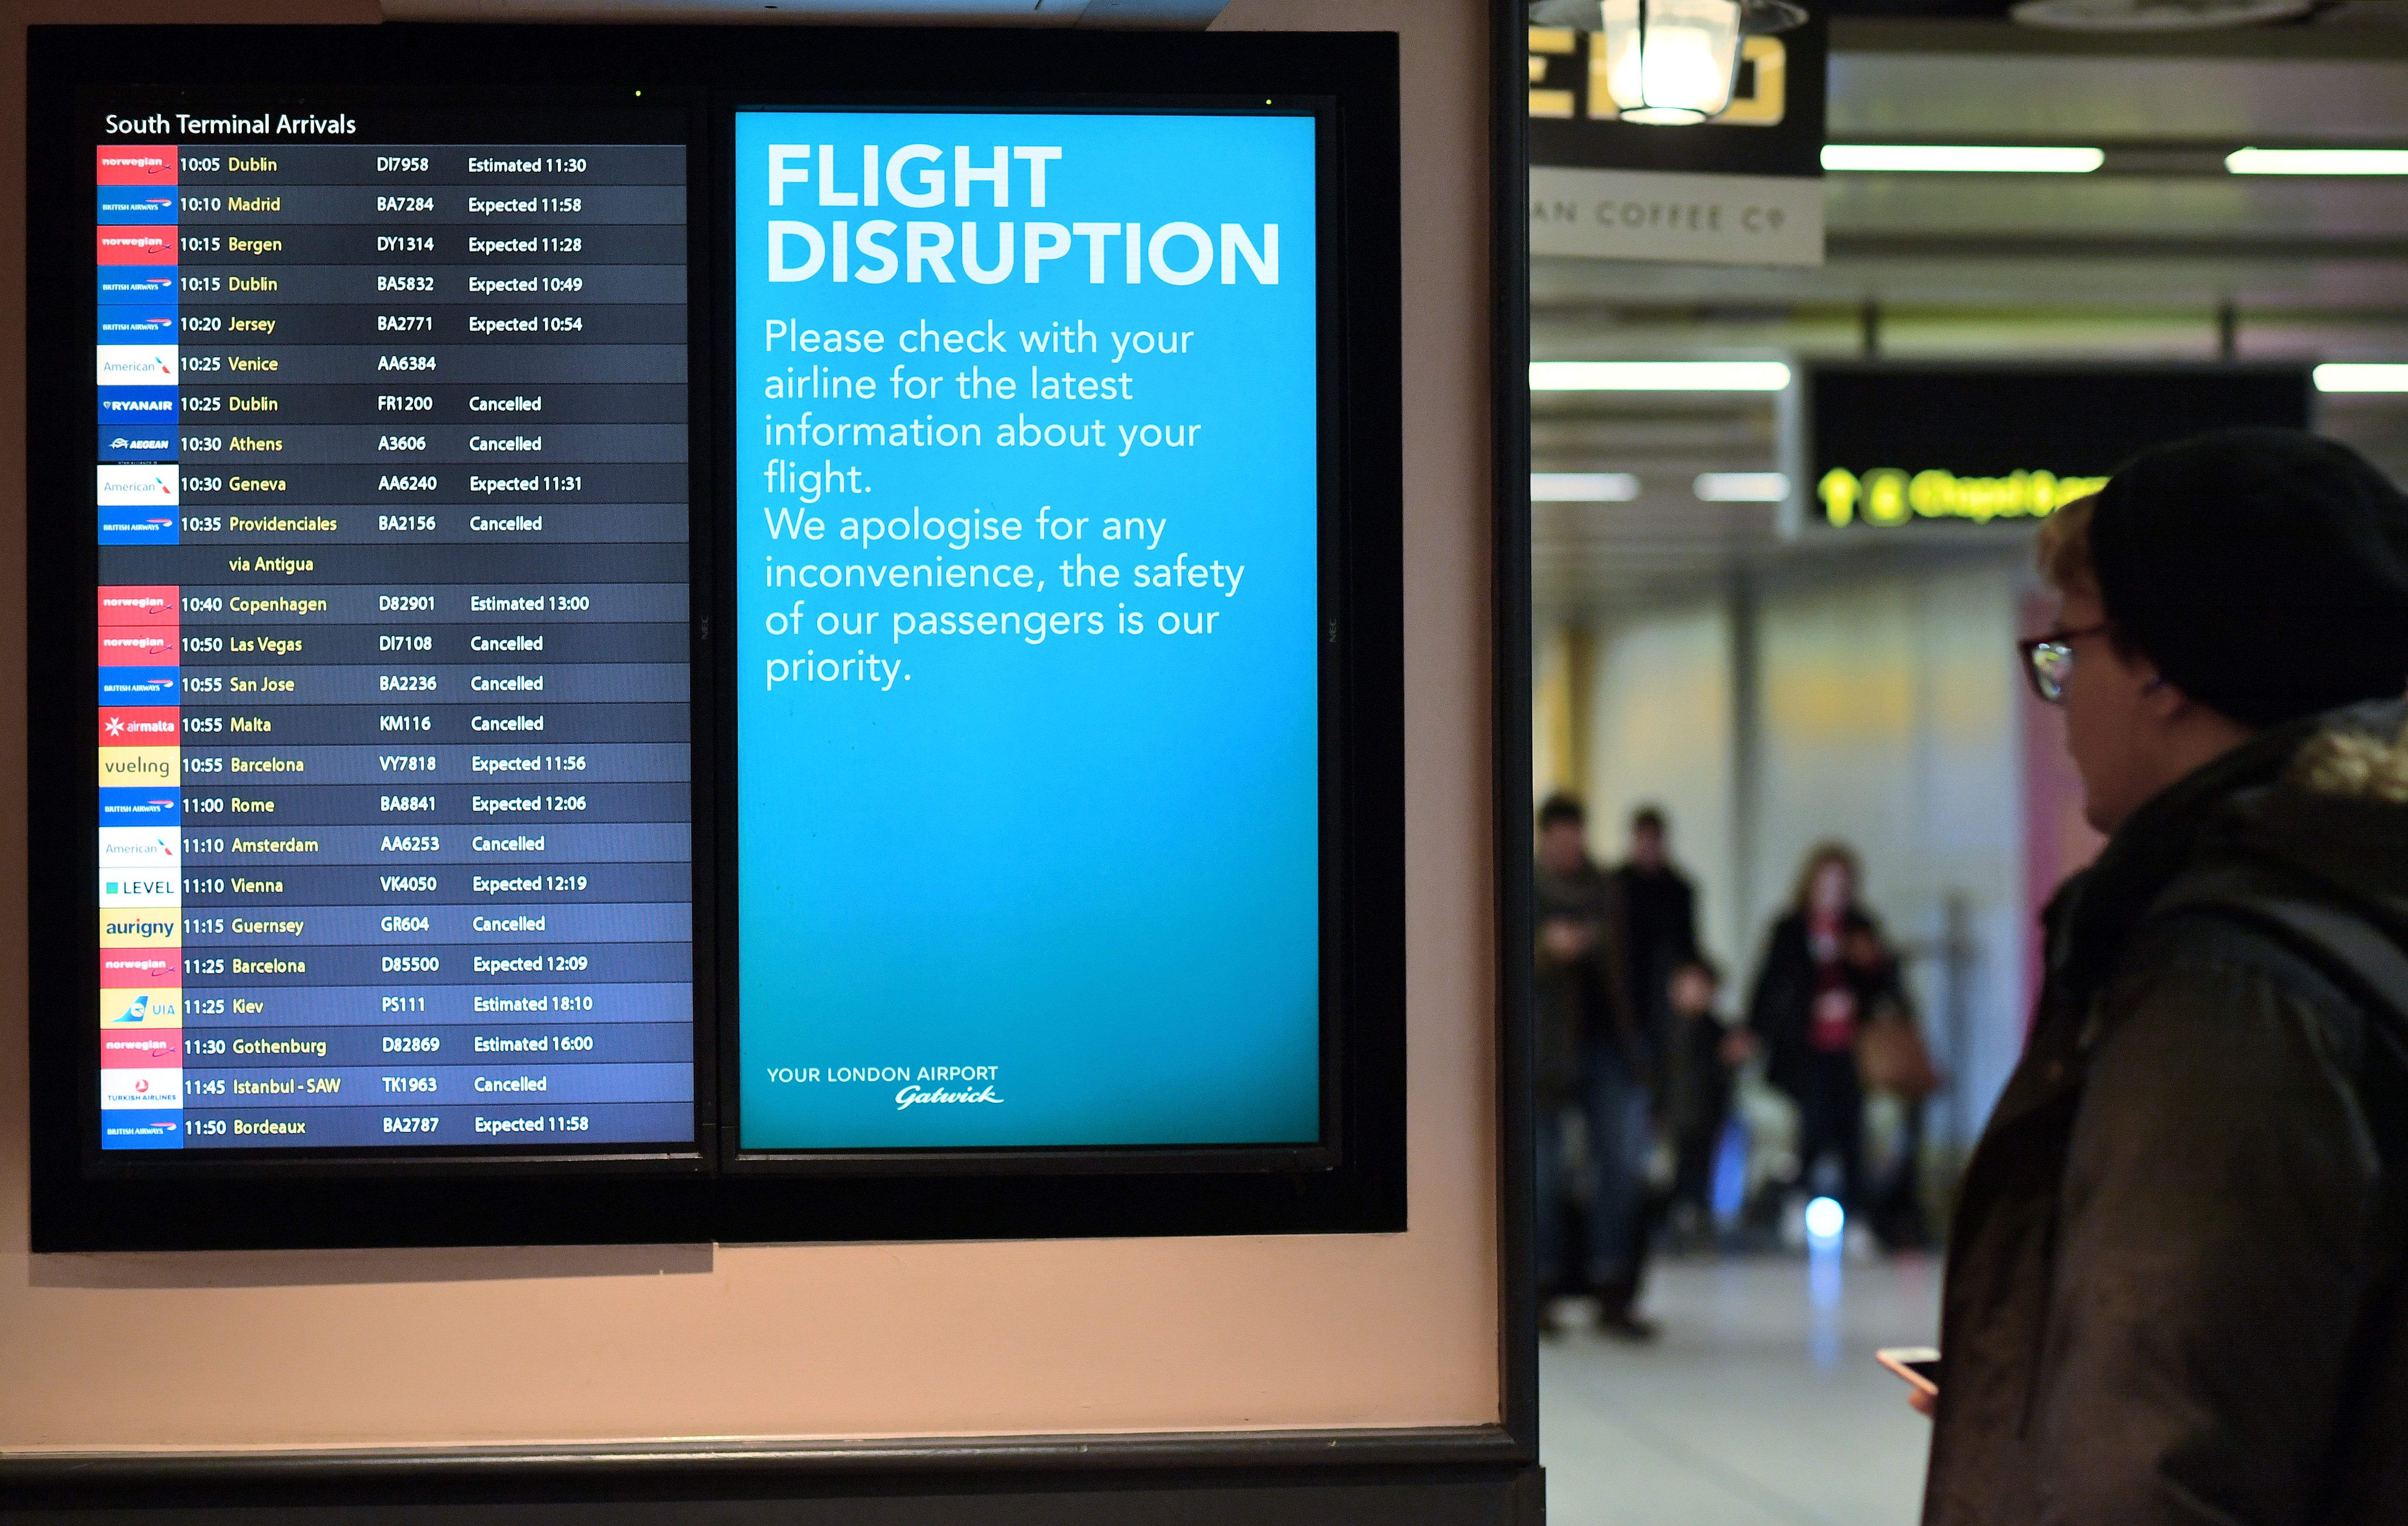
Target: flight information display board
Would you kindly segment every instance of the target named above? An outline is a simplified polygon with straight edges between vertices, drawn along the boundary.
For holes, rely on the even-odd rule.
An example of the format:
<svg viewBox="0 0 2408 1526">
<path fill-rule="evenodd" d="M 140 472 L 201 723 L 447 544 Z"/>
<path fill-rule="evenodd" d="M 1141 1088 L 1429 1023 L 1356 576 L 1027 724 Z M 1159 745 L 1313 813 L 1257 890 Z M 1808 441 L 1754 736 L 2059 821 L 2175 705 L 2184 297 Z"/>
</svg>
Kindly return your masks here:
<svg viewBox="0 0 2408 1526">
<path fill-rule="evenodd" d="M 687 152 L 672 116 L 666 141 L 491 140 L 417 112 L 414 138 L 380 134 L 374 114 L 235 107 L 107 113 L 94 152 L 97 710 L 100 1140 L 103 1150 L 514 1148 L 690 1144 L 695 1136 L 688 529 Z"/>
<path fill-rule="evenodd" d="M 394 27 L 36 27 L 28 45 L 27 744 L 34 1241 L 45 1248 L 738 1241 L 1396 1229 L 1404 1218 L 1402 364 L 1395 43 L 1384 36 L 437 24 Z"/>
</svg>

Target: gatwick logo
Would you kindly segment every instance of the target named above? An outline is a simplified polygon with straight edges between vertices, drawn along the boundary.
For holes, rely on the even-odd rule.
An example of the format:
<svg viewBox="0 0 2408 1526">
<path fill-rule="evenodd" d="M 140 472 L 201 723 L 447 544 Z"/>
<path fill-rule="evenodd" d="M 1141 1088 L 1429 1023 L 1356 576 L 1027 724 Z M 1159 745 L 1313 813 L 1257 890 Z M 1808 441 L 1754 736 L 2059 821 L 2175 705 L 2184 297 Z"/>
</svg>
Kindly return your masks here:
<svg viewBox="0 0 2408 1526">
<path fill-rule="evenodd" d="M 975 1091 L 924 1091 L 916 1084 L 903 1088 L 896 1096 L 897 1110 L 907 1110 L 912 1106 L 931 1105 L 1002 1104 L 1005 1100 L 995 1094 L 995 1085 L 990 1084 Z"/>
</svg>

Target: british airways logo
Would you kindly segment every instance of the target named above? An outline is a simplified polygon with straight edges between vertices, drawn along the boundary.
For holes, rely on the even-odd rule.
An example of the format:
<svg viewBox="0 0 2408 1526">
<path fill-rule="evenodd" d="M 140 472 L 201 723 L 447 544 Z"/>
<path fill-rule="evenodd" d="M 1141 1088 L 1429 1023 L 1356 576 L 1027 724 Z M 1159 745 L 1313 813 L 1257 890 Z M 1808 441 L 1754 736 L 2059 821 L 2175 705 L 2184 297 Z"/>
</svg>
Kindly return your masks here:
<svg viewBox="0 0 2408 1526">
<path fill-rule="evenodd" d="M 98 270 L 97 298 L 103 305 L 135 302 L 153 302 L 173 300 L 178 292 L 177 274 L 173 266 L 104 266 Z"/>
<path fill-rule="evenodd" d="M 178 310 L 174 306 L 127 305 L 106 305 L 97 309 L 96 341 L 104 345 L 151 345 L 172 342 L 178 330 Z"/>
<path fill-rule="evenodd" d="M 176 222 L 179 204 L 173 187 L 129 185 L 101 185 L 96 192 L 96 221 L 103 224 L 127 224 L 141 225 Z"/>
</svg>

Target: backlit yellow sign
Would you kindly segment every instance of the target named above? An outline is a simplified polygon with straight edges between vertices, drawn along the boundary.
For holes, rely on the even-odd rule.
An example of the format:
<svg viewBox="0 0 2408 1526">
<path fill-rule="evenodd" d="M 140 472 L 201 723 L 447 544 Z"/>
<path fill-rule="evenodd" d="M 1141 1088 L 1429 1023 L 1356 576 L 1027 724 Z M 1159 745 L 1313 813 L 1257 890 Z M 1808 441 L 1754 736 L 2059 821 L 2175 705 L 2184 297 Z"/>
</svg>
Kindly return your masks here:
<svg viewBox="0 0 2408 1526">
<path fill-rule="evenodd" d="M 2040 518 L 2104 488 L 2109 478 L 2062 476 L 2047 471 L 2016 471 L 2002 477 L 1960 477 L 1940 468 L 1913 472 L 1883 466 L 1858 476 L 1841 467 L 1826 472 L 1815 491 L 1830 525 L 1843 526 L 1858 521 L 1877 526 L 1897 526 L 1917 519 L 1956 519 L 1983 522 L 2000 518 Z"/>
</svg>

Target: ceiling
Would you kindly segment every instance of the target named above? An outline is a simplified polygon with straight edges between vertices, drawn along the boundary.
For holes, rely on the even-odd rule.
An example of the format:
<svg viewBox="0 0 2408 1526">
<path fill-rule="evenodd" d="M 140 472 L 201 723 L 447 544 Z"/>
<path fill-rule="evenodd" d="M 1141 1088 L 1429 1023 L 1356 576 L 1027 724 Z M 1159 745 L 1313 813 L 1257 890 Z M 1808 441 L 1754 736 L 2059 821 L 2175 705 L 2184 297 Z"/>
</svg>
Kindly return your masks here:
<svg viewBox="0 0 2408 1526">
<path fill-rule="evenodd" d="M 1843 4 L 1833 25 L 1828 141 L 2088 145 L 2108 150 L 2100 170 L 2083 176 L 1847 174 L 1826 178 L 1828 263 L 1814 270 L 1553 259 L 1533 262 L 1534 359 L 1887 358 L 1971 360 L 2185 358 L 2408 360 L 2408 178 L 2265 178 L 2227 175 L 2222 156 L 2236 147 L 2408 146 L 2408 7 L 2358 5 L 2322 12 L 2321 23 L 2164 38 L 2043 33 L 1988 20 L 1937 20 L 1918 2 L 1919 19 L 1881 18 Z M 1534 398 L 1534 469 L 1633 473 L 1641 492 L 1625 505 L 1538 505 L 1534 516 L 1534 589 L 1541 609 L 1598 619 L 1710 592 L 1740 567 L 1767 578 L 1815 575 L 1828 556 L 1782 540 L 1774 505 L 1698 503 L 1690 485 L 1699 473 L 1778 469 L 1781 402 L 1770 395 L 1554 393 Z M 2408 397 L 2326 397 L 2321 423 L 2408 481 Z M 1958 555 L 1963 535 L 1885 555 Z M 1995 549 L 2015 533 L 1983 532 Z"/>
</svg>

